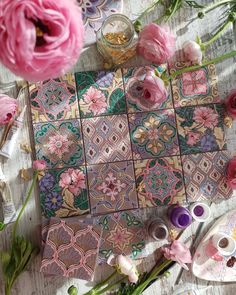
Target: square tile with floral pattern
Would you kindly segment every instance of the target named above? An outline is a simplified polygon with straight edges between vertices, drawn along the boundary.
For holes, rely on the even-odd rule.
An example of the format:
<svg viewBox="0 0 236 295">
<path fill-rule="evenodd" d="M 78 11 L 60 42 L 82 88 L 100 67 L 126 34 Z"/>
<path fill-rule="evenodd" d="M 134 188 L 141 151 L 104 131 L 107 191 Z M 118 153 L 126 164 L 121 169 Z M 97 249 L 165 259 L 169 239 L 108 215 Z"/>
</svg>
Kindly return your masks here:
<svg viewBox="0 0 236 295">
<path fill-rule="evenodd" d="M 84 118 L 97 116 L 107 114 L 120 114 L 126 112 L 126 107 L 124 89 L 121 70 L 119 69 L 116 71 L 100 71 L 80 72 L 75 74 L 77 86 L 77 90 L 79 102 L 81 117 Z"/>
<path fill-rule="evenodd" d="M 76 216 L 88 213 L 89 211 L 89 207 L 86 177 L 86 171 L 84 167 L 77 167 L 73 168 L 69 168 L 50 170 L 45 171 L 40 173 L 39 177 L 39 181 L 40 199 L 43 216 L 48 217 L 65 217 Z"/>
<path fill-rule="evenodd" d="M 134 159 L 145 159 L 179 154 L 179 149 L 175 117 L 174 109 L 165 110 L 152 112 L 129 114 L 129 121 L 131 136 L 133 155 Z"/>
<path fill-rule="evenodd" d="M 205 66 L 197 70 L 183 73 L 183 74 L 177 76 L 177 78 L 173 79 L 172 84 L 173 99 L 175 107 L 190 106 L 221 102 L 218 91 L 216 71 L 215 64 L 210 64 L 212 65 Z M 173 73 L 189 65 L 184 62 L 178 62 L 170 69 L 170 73 Z"/>
<path fill-rule="evenodd" d="M 91 210 L 91 214 L 106 213 L 128 209 L 138 208 L 137 196 L 135 182 L 133 162 L 128 161 L 126 162 L 109 163 L 89 166 L 87 169 L 88 173 L 89 193 Z"/>
<path fill-rule="evenodd" d="M 137 186 L 139 202 L 140 207 L 150 207 L 180 203 L 186 202 L 185 192 L 181 162 L 180 156 L 169 157 L 145 160 L 139 160 L 134 162 L 135 166 L 135 171 Z"/>
<path fill-rule="evenodd" d="M 142 111 L 152 111 L 160 109 L 173 108 L 170 85 L 169 84 L 168 90 L 169 94 L 166 100 L 161 99 L 157 102 L 153 103 L 154 102 L 144 97 L 143 83 L 145 76 L 148 71 L 152 71 L 155 70 L 160 76 L 166 69 L 166 65 L 158 66 L 152 66 L 147 66 L 132 68 L 126 68 L 122 69 L 125 88 L 128 113 L 132 113 Z"/>
<path fill-rule="evenodd" d="M 128 124 L 127 115 L 114 115 L 112 116 L 96 117 L 82 120 L 83 131 L 85 148 L 85 152 L 86 160 L 87 164 L 91 164 L 120 161 L 124 160 L 128 160 L 132 157 L 130 140 Z"/>
<path fill-rule="evenodd" d="M 184 173 L 184 179 L 186 187 L 187 201 L 192 202 L 203 200 L 209 200 L 213 201 L 221 199 L 227 199 L 231 197 L 233 192 L 227 182 L 226 175 L 226 168 L 229 161 L 231 157 L 229 151 L 219 151 L 213 152 L 187 155 L 182 156 L 183 167 Z"/>
<path fill-rule="evenodd" d="M 73 120 L 52 122 L 46 123 L 39 123 L 34 125 L 34 133 L 35 141 L 36 157 L 41 160 L 45 160 L 48 168 L 61 168 L 70 166 L 83 165 L 84 163 L 84 158 L 83 145 L 81 135 L 81 128 L 79 120 L 75 119 Z"/>
<path fill-rule="evenodd" d="M 101 233 L 101 229 L 98 225 L 88 224 L 75 218 L 60 219 L 58 218 L 51 218 L 48 227 L 47 235 L 45 241 L 45 243 L 40 271 L 47 274 L 68 277 L 74 277 L 86 280 L 92 280 L 93 278 L 96 265 Z"/>
<path fill-rule="evenodd" d="M 32 115 L 32 119 L 34 123 L 41 122 L 45 122 L 58 120 L 73 119 L 79 117 L 79 111 L 77 99 L 76 95 L 76 91 L 74 75 L 70 74 L 67 74 L 62 77 L 48 80 L 42 82 L 38 82 L 29 86 L 30 98 L 31 109 Z"/>
<path fill-rule="evenodd" d="M 139 258 L 146 255 L 145 248 L 146 233 L 144 225 L 138 214 L 138 210 L 134 210 L 130 211 L 125 211 L 107 215 L 98 218 L 98 222 L 101 226 L 103 231 L 99 253 L 99 263 L 107 262 L 108 257 L 112 254 L 116 254 L 114 255 L 122 254 L 126 255 L 133 259 Z"/>
<path fill-rule="evenodd" d="M 213 151 L 225 149 L 226 147 L 224 128 L 224 106 L 220 104 L 211 104 L 209 105 L 192 107 L 188 107 L 180 108 L 176 109 L 176 114 L 178 130 L 181 153 L 186 154 Z"/>
</svg>

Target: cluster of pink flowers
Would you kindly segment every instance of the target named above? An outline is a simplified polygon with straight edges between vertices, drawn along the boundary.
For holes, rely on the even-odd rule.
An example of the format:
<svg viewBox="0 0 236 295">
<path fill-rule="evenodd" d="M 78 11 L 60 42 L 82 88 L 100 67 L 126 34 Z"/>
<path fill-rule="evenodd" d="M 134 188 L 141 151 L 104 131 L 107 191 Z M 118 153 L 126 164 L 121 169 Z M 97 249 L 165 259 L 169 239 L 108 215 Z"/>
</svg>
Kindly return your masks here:
<svg viewBox="0 0 236 295">
<path fill-rule="evenodd" d="M 80 194 L 81 190 L 85 188 L 86 187 L 85 180 L 85 176 L 83 172 L 81 170 L 77 169 L 70 168 L 65 171 L 65 172 L 61 174 L 59 184 L 61 188 L 67 189 L 73 194 L 76 196 Z"/>
</svg>

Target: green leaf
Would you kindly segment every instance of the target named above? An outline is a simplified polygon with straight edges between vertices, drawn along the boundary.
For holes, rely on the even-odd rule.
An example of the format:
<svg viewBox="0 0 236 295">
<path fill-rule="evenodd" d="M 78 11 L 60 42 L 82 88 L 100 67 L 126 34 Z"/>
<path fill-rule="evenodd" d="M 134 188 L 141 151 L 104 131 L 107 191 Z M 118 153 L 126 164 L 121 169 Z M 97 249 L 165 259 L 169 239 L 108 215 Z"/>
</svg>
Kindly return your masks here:
<svg viewBox="0 0 236 295">
<path fill-rule="evenodd" d="M 11 257 L 10 253 L 6 252 L 0 252 L 0 257 L 2 268 L 3 274 L 6 280 L 7 275 L 6 277 L 6 270 L 8 266 L 11 259 Z"/>
</svg>

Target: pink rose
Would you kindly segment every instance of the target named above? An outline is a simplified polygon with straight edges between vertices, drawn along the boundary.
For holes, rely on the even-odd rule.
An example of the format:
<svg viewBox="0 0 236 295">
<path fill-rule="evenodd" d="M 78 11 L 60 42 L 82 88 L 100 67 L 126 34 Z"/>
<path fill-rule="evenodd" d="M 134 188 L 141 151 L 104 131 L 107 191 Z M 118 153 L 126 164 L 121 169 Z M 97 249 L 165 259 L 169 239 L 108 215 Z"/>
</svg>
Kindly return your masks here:
<svg viewBox="0 0 236 295">
<path fill-rule="evenodd" d="M 84 32 L 81 10 L 77 5 L 75 0 L 16 0 L 0 0 L 0 61 L 14 73 L 22 77 L 27 80 L 34 81 L 44 80 L 60 76 L 67 72 L 76 62 L 82 49 Z"/>
<path fill-rule="evenodd" d="M 167 99 L 168 93 L 166 89 L 165 85 L 162 79 L 155 75 L 155 73 L 149 70 L 145 77 L 143 87 L 144 93 L 144 97 L 154 103 L 161 103 Z"/>
<path fill-rule="evenodd" d="M 193 132 L 189 132 L 188 135 L 187 144 L 191 146 L 195 145 L 199 140 L 200 138 L 200 134 L 198 133 Z"/>
<path fill-rule="evenodd" d="M 231 115 L 233 119 L 236 119 L 236 89 L 232 90 L 226 99 L 226 107 L 229 114 L 230 115 Z"/>
<path fill-rule="evenodd" d="M 82 189 L 83 189 L 86 187 L 85 182 L 85 176 L 83 172 L 81 170 L 77 169 L 70 168 L 60 175 L 60 179 L 59 183 L 60 187 L 65 188 L 67 188 L 70 192 L 76 196 L 80 194 Z"/>
<path fill-rule="evenodd" d="M 168 27 L 162 27 L 156 24 L 152 23 L 145 26 L 141 32 L 139 36 L 138 46 L 137 47 L 138 53 L 148 60 L 155 63 L 160 64 L 166 63 L 168 59 L 174 55 L 175 49 L 175 37 Z"/>
<path fill-rule="evenodd" d="M 46 169 L 46 162 L 43 160 L 35 160 L 33 163 L 33 169 L 35 170 L 42 171 Z"/>
<path fill-rule="evenodd" d="M 227 181 L 229 185 L 232 189 L 236 189 L 236 157 L 235 157 L 231 159 L 228 163 L 226 172 L 227 180 Z"/>
<path fill-rule="evenodd" d="M 202 57 L 203 57 L 200 45 L 193 41 L 186 41 L 183 45 L 183 50 L 186 60 L 189 61 L 194 64 L 198 64 L 201 65 L 202 63 Z"/>
<path fill-rule="evenodd" d="M 186 263 L 191 263 L 192 261 L 191 253 L 190 252 L 189 248 L 179 241 L 177 240 L 176 240 L 172 242 L 172 244 L 167 247 L 162 247 L 162 250 L 165 257 L 167 259 L 175 261 L 181 265 L 184 269 L 188 270 L 188 268 L 186 265 Z"/>
<path fill-rule="evenodd" d="M 18 104 L 17 100 L 8 96 L 4 94 L 0 94 L 0 125 L 4 125 L 8 123 L 16 114 L 18 110 Z"/>
</svg>

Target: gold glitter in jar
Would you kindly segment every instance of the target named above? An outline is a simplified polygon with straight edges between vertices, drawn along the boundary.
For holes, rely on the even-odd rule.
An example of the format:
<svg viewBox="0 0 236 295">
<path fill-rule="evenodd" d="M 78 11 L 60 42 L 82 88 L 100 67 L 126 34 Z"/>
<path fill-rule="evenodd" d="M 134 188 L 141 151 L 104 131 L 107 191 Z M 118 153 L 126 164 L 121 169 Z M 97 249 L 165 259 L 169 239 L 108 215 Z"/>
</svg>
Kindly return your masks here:
<svg viewBox="0 0 236 295">
<path fill-rule="evenodd" d="M 114 45 L 121 45 L 127 43 L 129 39 L 128 38 L 123 32 L 119 32 L 115 33 L 108 33 L 104 36 L 107 41 Z"/>
</svg>

